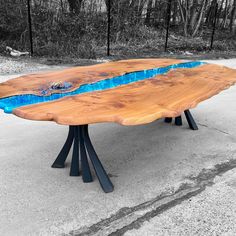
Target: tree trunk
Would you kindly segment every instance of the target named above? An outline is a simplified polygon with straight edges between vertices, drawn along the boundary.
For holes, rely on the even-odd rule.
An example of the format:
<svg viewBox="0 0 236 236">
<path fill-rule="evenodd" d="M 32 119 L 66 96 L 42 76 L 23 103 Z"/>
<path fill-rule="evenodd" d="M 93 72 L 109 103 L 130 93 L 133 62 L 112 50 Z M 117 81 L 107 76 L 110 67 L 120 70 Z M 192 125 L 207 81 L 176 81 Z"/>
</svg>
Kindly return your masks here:
<svg viewBox="0 0 236 236">
<path fill-rule="evenodd" d="M 174 4 L 173 14 L 172 19 L 173 17 L 173 23 L 171 23 L 175 26 L 177 22 L 178 7 L 178 2 L 176 1 L 174 1 L 173 6 Z"/>
<path fill-rule="evenodd" d="M 188 36 L 188 26 L 189 12 L 189 7 L 188 0 L 186 0 L 185 5 L 185 17 L 184 28 L 184 32 L 185 36 Z"/>
<path fill-rule="evenodd" d="M 198 0 L 193 0 L 193 3 L 191 7 L 190 8 L 190 12 L 189 17 L 190 15 L 189 23 L 189 27 L 191 31 L 191 33 L 193 32 L 197 18 L 198 14 L 198 6 L 199 8 Z"/>
<path fill-rule="evenodd" d="M 226 0 L 225 9 L 224 15 L 224 19 L 222 23 L 222 27 L 225 28 L 227 23 L 228 15 L 228 0 Z"/>
<path fill-rule="evenodd" d="M 219 16 L 217 20 L 216 25 L 218 25 L 222 22 L 220 22 L 220 18 L 223 8 L 223 7 L 225 0 L 222 0 L 221 3 L 221 4 L 218 15 Z"/>
<path fill-rule="evenodd" d="M 236 31 L 236 21 L 235 23 L 236 19 L 236 0 L 234 0 L 233 5 L 232 11 L 231 11 L 230 26 L 230 32 L 234 34 Z"/>
<path fill-rule="evenodd" d="M 146 14 L 145 23 L 146 25 L 150 25 L 150 20 L 152 9 L 153 0 L 148 0 L 147 6 L 147 10 Z"/>
<path fill-rule="evenodd" d="M 188 18 L 187 9 L 188 5 L 186 0 L 185 5 L 185 9 L 181 1 L 179 0 L 178 0 L 178 4 L 180 9 L 180 13 L 183 25 L 184 31 L 184 35 L 187 36 L 188 34 L 187 26 Z"/>
<path fill-rule="evenodd" d="M 201 8 L 197 24 L 196 25 L 192 35 L 194 37 L 197 33 L 201 24 L 203 17 L 203 16 L 205 12 L 205 10 L 206 0 L 203 0 L 202 3 L 202 8 Z"/>
</svg>

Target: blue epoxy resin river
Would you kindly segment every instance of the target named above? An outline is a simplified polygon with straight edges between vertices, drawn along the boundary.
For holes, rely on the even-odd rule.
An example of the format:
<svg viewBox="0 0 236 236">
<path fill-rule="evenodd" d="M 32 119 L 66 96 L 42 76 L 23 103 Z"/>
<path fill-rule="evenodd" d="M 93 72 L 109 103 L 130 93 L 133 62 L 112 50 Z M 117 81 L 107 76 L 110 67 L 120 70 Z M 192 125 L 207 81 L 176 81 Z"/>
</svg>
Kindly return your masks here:
<svg viewBox="0 0 236 236">
<path fill-rule="evenodd" d="M 115 88 L 119 86 L 128 84 L 143 80 L 150 79 L 158 75 L 167 74 L 170 70 L 179 69 L 189 69 L 198 67 L 207 63 L 198 61 L 189 62 L 176 64 L 165 67 L 155 68 L 147 70 L 132 72 L 119 76 L 102 80 L 100 81 L 89 84 L 84 84 L 75 90 L 70 92 L 66 92 L 62 90 L 62 93 L 57 93 L 46 96 L 42 96 L 30 94 L 18 95 L 0 99 L 0 109 L 3 109 L 5 113 L 12 113 L 13 110 L 19 107 L 29 105 L 36 104 L 44 102 L 53 101 L 65 97 L 81 94 L 89 92 L 105 90 Z"/>
</svg>

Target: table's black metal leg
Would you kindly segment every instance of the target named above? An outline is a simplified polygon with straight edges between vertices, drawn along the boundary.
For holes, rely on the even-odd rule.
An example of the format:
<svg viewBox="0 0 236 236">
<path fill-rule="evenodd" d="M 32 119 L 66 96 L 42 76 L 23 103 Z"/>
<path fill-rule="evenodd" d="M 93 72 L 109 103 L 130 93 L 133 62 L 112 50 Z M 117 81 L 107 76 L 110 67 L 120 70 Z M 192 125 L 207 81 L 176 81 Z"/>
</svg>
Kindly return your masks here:
<svg viewBox="0 0 236 236">
<path fill-rule="evenodd" d="M 170 117 L 166 117 L 165 120 L 166 123 L 171 123 L 172 122 L 172 118 Z"/>
<path fill-rule="evenodd" d="M 66 159 L 68 155 L 72 145 L 74 138 L 74 128 L 73 126 L 69 126 L 69 131 L 67 139 L 64 145 L 56 159 L 52 165 L 52 168 L 64 168 Z"/>
<path fill-rule="evenodd" d="M 89 165 L 86 151 L 84 141 L 84 135 L 83 128 L 81 125 L 79 128 L 80 144 L 80 152 L 81 162 L 82 176 L 83 182 L 88 183 L 93 181 Z"/>
<path fill-rule="evenodd" d="M 182 119 L 181 115 L 175 118 L 175 125 L 178 126 L 182 126 Z"/>
<path fill-rule="evenodd" d="M 184 112 L 188 123 L 190 128 L 193 130 L 198 130 L 198 127 L 193 118 L 189 110 L 185 110 Z"/>
<path fill-rule="evenodd" d="M 76 126 L 74 128 L 74 142 L 72 158 L 71 166 L 70 171 L 70 176 L 79 176 L 79 128 L 80 127 Z"/>
<path fill-rule="evenodd" d="M 88 134 L 88 125 L 83 125 L 82 128 L 83 131 L 85 144 L 91 161 L 94 168 L 99 181 L 101 186 L 106 193 L 111 192 L 114 190 L 114 187 L 99 159 L 94 149 Z"/>
</svg>

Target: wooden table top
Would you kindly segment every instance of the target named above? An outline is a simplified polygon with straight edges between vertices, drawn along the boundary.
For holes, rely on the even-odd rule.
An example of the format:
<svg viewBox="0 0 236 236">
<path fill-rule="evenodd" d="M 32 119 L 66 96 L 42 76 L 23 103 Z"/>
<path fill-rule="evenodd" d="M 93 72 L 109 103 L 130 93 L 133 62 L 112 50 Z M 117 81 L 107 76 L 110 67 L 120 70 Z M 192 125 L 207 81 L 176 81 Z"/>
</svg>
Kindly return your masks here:
<svg viewBox="0 0 236 236">
<path fill-rule="evenodd" d="M 149 123 L 157 119 L 164 117 L 175 117 L 181 114 L 185 110 L 195 107 L 199 103 L 217 94 L 232 85 L 236 82 L 236 70 L 222 66 L 211 64 L 201 64 L 192 68 L 173 68 L 164 74 L 160 74 L 150 78 L 142 78 L 141 80 L 121 85 L 116 85 L 112 88 L 99 91 L 95 91 L 66 96 L 57 100 L 19 107 L 13 110 L 13 114 L 26 119 L 48 121 L 54 121 L 59 124 L 68 125 L 78 125 L 103 122 L 115 122 L 125 125 L 136 125 Z M 49 84 L 60 81 L 71 83 L 73 86 L 66 91 L 53 90 L 49 90 L 47 96 L 51 96 L 54 93 L 64 93 L 74 91 L 84 84 L 91 84 L 119 76 L 134 72 L 156 68 L 163 68 L 175 64 L 183 63 L 185 61 L 170 59 L 136 59 L 111 62 L 90 66 L 76 67 L 54 72 L 35 74 L 20 77 L 0 84 L 0 98 L 4 99 L 8 97 L 24 94 L 33 94 L 42 96 L 42 90 L 48 88 Z M 124 75 L 121 79 L 127 79 Z"/>
</svg>

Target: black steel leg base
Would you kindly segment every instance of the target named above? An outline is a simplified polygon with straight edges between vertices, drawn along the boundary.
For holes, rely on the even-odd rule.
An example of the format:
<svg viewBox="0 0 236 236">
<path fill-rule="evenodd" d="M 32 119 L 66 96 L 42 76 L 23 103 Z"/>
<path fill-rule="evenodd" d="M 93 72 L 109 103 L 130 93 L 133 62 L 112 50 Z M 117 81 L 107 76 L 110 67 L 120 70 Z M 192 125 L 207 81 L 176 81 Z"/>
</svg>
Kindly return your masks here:
<svg viewBox="0 0 236 236">
<path fill-rule="evenodd" d="M 191 114 L 189 110 L 185 110 L 184 112 L 188 123 L 190 128 L 190 129 L 194 130 L 198 130 L 198 127 Z"/>
<path fill-rule="evenodd" d="M 198 127 L 191 114 L 189 110 L 185 110 L 184 113 L 186 117 L 187 121 L 189 125 L 190 129 L 194 130 L 198 130 Z M 180 126 L 182 125 L 182 118 L 183 117 L 179 116 L 175 118 L 175 125 Z M 167 123 L 171 123 L 172 122 L 172 118 L 165 118 L 165 122 Z"/>
<path fill-rule="evenodd" d="M 102 188 L 106 193 L 113 191 L 114 187 L 108 176 L 97 155 L 91 142 L 88 132 L 88 125 L 83 125 L 79 126 L 70 126 L 68 136 L 66 141 L 63 147 L 58 156 L 54 162 L 51 168 L 63 168 L 68 155 L 72 145 L 74 142 L 73 148 L 72 159 L 70 171 L 70 176 L 80 176 L 80 170 L 79 166 L 81 161 L 82 178 L 85 183 L 92 182 L 92 177 L 88 161 L 88 157 L 89 157 L 94 168 L 99 181 Z"/>
<path fill-rule="evenodd" d="M 171 123 L 172 122 L 172 118 L 170 117 L 166 117 L 165 120 L 166 123 Z"/>
<path fill-rule="evenodd" d="M 182 126 L 182 118 L 183 117 L 179 116 L 175 118 L 175 125 L 178 126 Z M 164 123 L 172 123 L 173 118 L 169 117 L 166 117 L 164 121 L 166 122 Z"/>
<path fill-rule="evenodd" d="M 175 125 L 178 126 L 182 126 L 182 119 L 181 115 L 175 118 Z"/>
</svg>

